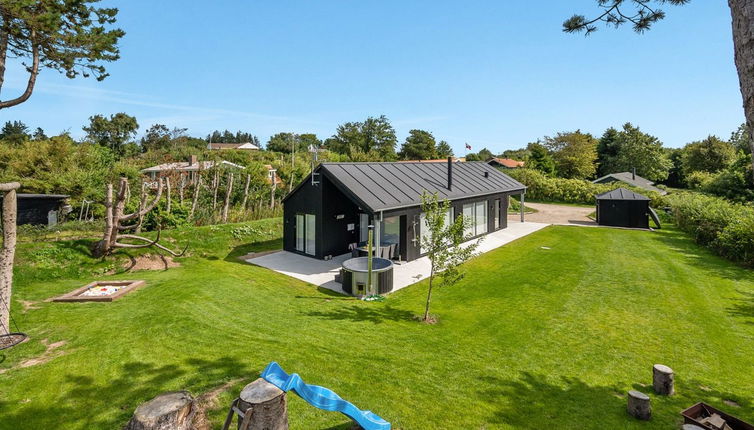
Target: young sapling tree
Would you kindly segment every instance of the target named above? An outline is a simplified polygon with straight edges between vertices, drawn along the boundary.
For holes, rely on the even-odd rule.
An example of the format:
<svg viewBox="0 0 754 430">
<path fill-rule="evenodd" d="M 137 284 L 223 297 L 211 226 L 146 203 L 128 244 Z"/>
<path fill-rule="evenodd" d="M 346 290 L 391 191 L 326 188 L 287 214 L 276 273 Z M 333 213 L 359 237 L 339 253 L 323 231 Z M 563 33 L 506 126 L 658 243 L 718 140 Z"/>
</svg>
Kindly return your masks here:
<svg viewBox="0 0 754 430">
<path fill-rule="evenodd" d="M 422 318 L 423 322 L 431 323 L 435 320 L 429 316 L 433 288 L 438 281 L 443 286 L 453 285 L 464 277 L 458 267 L 473 256 L 482 239 L 464 244 L 471 239 L 471 235 L 465 232 L 473 221 L 462 216 L 453 219 L 449 200 L 440 200 L 436 194 L 429 194 L 425 192 L 422 196 L 422 208 L 424 219 L 421 228 L 426 230 L 421 236 L 420 243 L 422 250 L 426 250 L 427 255 L 431 263 L 431 267 L 427 297 L 424 314 Z"/>
</svg>

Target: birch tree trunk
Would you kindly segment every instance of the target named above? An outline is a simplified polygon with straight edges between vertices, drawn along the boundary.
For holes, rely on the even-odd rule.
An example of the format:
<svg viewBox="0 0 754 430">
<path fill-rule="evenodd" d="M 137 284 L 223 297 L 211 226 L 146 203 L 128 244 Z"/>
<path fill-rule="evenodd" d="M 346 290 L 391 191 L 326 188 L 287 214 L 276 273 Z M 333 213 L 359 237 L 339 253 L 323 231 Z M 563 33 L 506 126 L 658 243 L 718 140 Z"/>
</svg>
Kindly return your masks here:
<svg viewBox="0 0 754 430">
<path fill-rule="evenodd" d="M 215 170 L 213 178 L 212 186 L 213 194 L 212 211 L 213 209 L 213 219 L 215 216 L 214 210 L 215 212 L 217 205 L 217 197 L 220 179 L 219 172 L 219 170 Z"/>
<path fill-rule="evenodd" d="M 246 209 L 247 202 L 249 194 L 249 190 L 251 177 L 249 174 L 247 174 L 245 184 L 243 198 L 241 206 L 242 210 Z"/>
<path fill-rule="evenodd" d="M 4 192 L 2 211 L 3 242 L 0 251 L 0 297 L 5 306 L 0 306 L 0 327 L 4 327 L 9 332 L 10 316 L 13 270 L 16 241 L 17 197 L 16 191 L 20 186 L 18 182 L 8 183 L 0 184 L 0 192 Z"/>
<path fill-rule="evenodd" d="M 197 207 L 199 196 L 200 191 L 202 183 L 202 177 L 199 173 L 194 183 L 194 188 L 193 193 L 192 204 L 189 216 L 189 218 L 193 220 L 195 212 Z"/>
<path fill-rule="evenodd" d="M 746 120 L 749 130 L 749 143 L 752 150 L 752 174 L 754 180 L 754 138 L 752 134 L 754 130 L 754 0 L 728 0 L 732 18 L 732 28 L 735 57 L 735 64 L 737 69 Z"/>
<path fill-rule="evenodd" d="M 170 177 L 166 177 L 165 179 L 166 189 L 166 199 L 167 197 L 166 204 L 166 212 L 169 214 L 171 211 L 171 186 Z"/>
<path fill-rule="evenodd" d="M 234 176 L 231 172 L 229 175 L 227 187 L 225 195 L 224 204 L 222 214 L 222 222 L 225 223 L 227 222 L 231 196 L 233 188 Z"/>
</svg>

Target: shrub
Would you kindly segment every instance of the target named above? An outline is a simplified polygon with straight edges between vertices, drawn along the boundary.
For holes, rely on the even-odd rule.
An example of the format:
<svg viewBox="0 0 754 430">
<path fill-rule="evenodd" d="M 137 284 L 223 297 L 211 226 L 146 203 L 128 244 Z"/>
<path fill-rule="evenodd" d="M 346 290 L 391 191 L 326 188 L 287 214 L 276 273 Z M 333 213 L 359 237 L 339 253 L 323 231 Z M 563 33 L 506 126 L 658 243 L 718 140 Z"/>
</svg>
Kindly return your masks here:
<svg viewBox="0 0 754 430">
<path fill-rule="evenodd" d="M 697 243 L 707 246 L 721 256 L 748 266 L 754 266 L 754 207 L 733 203 L 721 198 L 686 192 L 669 195 L 667 200 L 672 209 L 676 225 L 682 230 L 692 235 Z"/>
<path fill-rule="evenodd" d="M 664 205 L 664 198 L 658 193 L 630 186 L 622 182 L 615 182 L 604 184 L 596 184 L 586 180 L 555 178 L 545 176 L 542 172 L 531 169 L 518 169 L 505 172 L 528 187 L 526 194 L 527 199 L 579 204 L 594 204 L 596 195 L 622 187 L 629 189 L 646 196 L 652 200 L 652 206 L 659 207 Z"/>
</svg>

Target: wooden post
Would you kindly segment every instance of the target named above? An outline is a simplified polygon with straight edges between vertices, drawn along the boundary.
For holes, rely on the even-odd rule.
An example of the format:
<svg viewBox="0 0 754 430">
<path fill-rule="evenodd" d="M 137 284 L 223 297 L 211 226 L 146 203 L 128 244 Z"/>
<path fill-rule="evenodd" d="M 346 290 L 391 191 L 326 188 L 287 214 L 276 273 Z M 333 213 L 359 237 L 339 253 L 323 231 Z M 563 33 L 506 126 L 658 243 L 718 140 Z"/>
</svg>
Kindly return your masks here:
<svg viewBox="0 0 754 430">
<path fill-rule="evenodd" d="M 286 393 L 262 378 L 258 379 L 244 387 L 239 398 L 238 407 L 245 415 L 244 422 L 239 424 L 240 429 L 242 424 L 247 426 L 246 428 L 250 430 L 288 430 L 287 403 Z"/>
<path fill-rule="evenodd" d="M 217 197 L 220 180 L 220 173 L 218 169 L 216 168 L 215 173 L 214 171 L 212 186 L 213 196 L 212 207 L 213 213 L 216 209 L 217 205 Z M 214 213 L 213 216 L 214 218 Z"/>
<path fill-rule="evenodd" d="M 660 364 L 655 364 L 653 367 L 653 388 L 656 393 L 662 395 L 674 395 L 674 373 L 672 369 L 667 366 Z"/>
<path fill-rule="evenodd" d="M 274 208 L 275 202 L 276 181 L 276 173 L 274 170 L 270 172 L 272 173 L 271 179 L 272 181 L 271 194 L 270 209 Z"/>
<path fill-rule="evenodd" d="M 194 398 L 186 391 L 176 391 L 161 394 L 137 407 L 133 416 L 126 426 L 124 430 L 193 430 L 193 420 L 196 409 Z"/>
<path fill-rule="evenodd" d="M 628 393 L 627 411 L 629 415 L 641 420 L 649 420 L 651 416 L 651 411 L 650 398 L 645 394 L 631 389 Z"/>
<path fill-rule="evenodd" d="M 202 184 L 202 180 L 201 171 L 197 173 L 197 177 L 195 183 L 194 181 L 194 186 L 192 202 L 189 218 L 193 221 L 195 212 L 196 211 L 198 202 L 200 189 Z"/>
<path fill-rule="evenodd" d="M 165 178 L 166 190 L 166 212 L 169 214 L 171 211 L 171 185 L 170 178 L 169 176 Z"/>
<path fill-rule="evenodd" d="M 251 176 L 250 174 L 247 174 L 245 184 L 243 198 L 241 206 L 241 209 L 245 211 L 246 209 L 247 202 L 249 193 L 249 191 Z"/>
<path fill-rule="evenodd" d="M 17 182 L 0 184 L 0 192 L 5 192 L 2 204 L 2 229 L 3 241 L 0 250 L 0 298 L 2 301 L 0 309 L 0 329 L 4 329 L 6 333 L 10 332 L 10 314 L 14 259 L 17 237 L 17 190 L 21 185 Z"/>
<path fill-rule="evenodd" d="M 228 214 L 229 210 L 231 196 L 233 188 L 234 177 L 233 173 L 230 173 L 227 182 L 227 187 L 225 195 L 224 204 L 222 212 L 222 222 L 227 223 Z"/>
</svg>

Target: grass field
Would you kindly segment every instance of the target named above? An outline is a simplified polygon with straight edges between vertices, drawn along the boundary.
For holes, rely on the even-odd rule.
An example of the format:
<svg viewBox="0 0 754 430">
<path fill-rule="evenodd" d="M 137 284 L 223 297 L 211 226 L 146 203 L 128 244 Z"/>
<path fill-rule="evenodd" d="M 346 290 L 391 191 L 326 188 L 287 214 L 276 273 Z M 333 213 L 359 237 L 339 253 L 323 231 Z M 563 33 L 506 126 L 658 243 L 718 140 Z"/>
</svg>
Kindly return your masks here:
<svg viewBox="0 0 754 430">
<path fill-rule="evenodd" d="M 190 242 L 192 255 L 181 260 L 184 266 L 166 271 L 102 276 L 116 265 L 89 260 L 85 241 L 20 246 L 13 316 L 32 339 L 0 356 L 0 423 L 1 429 L 113 429 L 124 425 L 137 405 L 163 391 L 186 389 L 197 395 L 228 383 L 210 417 L 218 429 L 230 400 L 273 359 L 289 372 L 299 372 L 306 381 L 331 388 L 347 399 L 392 421 L 394 429 L 667 429 L 680 424 L 679 411 L 701 399 L 754 422 L 754 275 L 706 252 L 674 229 L 652 232 L 573 227 L 550 227 L 472 260 L 464 268 L 467 277 L 458 285 L 434 292 L 433 307 L 440 323 L 429 326 L 412 319 L 421 312 L 427 286 L 424 282 L 397 292 L 383 302 L 366 303 L 325 291 L 235 259 L 249 251 L 280 247 L 278 220 L 171 232 L 174 245 Z M 652 364 L 665 363 L 676 370 L 676 397 L 652 397 L 654 417 L 649 423 L 634 421 L 625 414 L 625 392 L 631 388 L 650 392 Z M 42 301 L 96 279 L 147 279 L 148 285 L 113 303 L 51 303 Z M 347 429 L 346 417 L 317 410 L 290 395 L 290 420 L 292 429 Z M 45 363 L 21 369 L 18 364 L 43 353 L 43 341 L 66 341 Z M 724 399 L 737 402 L 741 408 L 723 404 Z M 35 307 L 24 312 L 22 301 Z"/>
</svg>

